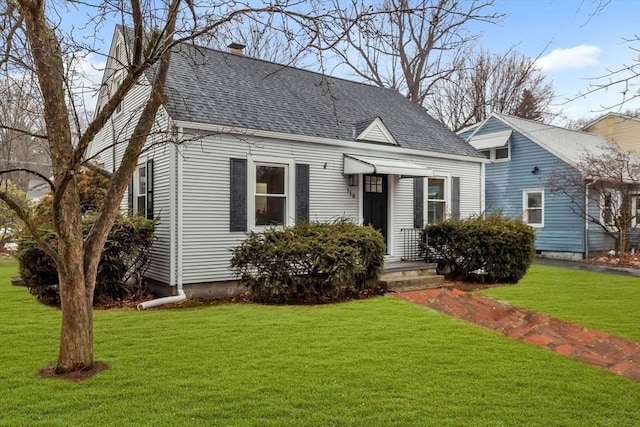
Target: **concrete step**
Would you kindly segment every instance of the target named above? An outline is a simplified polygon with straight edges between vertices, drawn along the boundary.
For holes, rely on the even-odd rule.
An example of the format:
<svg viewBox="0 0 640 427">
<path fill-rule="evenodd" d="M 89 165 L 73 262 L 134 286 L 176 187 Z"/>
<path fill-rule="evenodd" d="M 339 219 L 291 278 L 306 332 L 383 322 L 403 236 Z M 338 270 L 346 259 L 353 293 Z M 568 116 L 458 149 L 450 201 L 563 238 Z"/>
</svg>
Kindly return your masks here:
<svg viewBox="0 0 640 427">
<path fill-rule="evenodd" d="M 444 285 L 444 276 L 441 276 L 433 274 L 424 275 L 407 277 L 383 278 L 379 283 L 390 291 L 398 292 L 418 290 L 437 288 L 448 287 L 448 285 Z"/>
<path fill-rule="evenodd" d="M 400 270 L 386 270 L 381 274 L 381 279 L 387 280 L 385 279 L 407 278 L 423 276 L 430 276 L 437 275 L 435 267 L 426 266 L 424 267 L 416 268 Z"/>
</svg>

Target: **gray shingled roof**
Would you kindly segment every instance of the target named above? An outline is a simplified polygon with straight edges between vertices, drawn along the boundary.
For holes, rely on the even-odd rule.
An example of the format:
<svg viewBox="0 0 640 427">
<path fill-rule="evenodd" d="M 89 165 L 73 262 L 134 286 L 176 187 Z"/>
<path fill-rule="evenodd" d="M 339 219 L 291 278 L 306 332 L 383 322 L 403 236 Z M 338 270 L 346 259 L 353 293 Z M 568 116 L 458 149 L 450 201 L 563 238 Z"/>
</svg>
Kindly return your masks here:
<svg viewBox="0 0 640 427">
<path fill-rule="evenodd" d="M 355 125 L 379 117 L 401 147 L 451 154 L 482 157 L 479 153 L 454 133 L 396 91 L 331 77 L 300 69 L 210 49 L 182 45 L 172 58 L 166 92 L 169 98 L 166 108 L 173 119 L 188 121 L 353 141 Z"/>
<path fill-rule="evenodd" d="M 606 154 L 611 146 L 606 140 L 598 136 L 584 132 L 571 130 L 538 122 L 504 114 L 493 113 L 492 115 L 508 125 L 559 158 L 568 163 L 574 165 L 588 155 L 593 156 L 598 156 Z"/>
</svg>

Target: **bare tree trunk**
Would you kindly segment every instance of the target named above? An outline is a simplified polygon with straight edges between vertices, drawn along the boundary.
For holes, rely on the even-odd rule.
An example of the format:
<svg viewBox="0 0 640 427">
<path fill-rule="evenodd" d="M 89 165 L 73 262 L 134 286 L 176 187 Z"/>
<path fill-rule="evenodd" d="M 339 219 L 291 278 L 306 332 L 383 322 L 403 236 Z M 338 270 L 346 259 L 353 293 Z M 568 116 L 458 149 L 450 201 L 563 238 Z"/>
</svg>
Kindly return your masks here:
<svg viewBox="0 0 640 427">
<path fill-rule="evenodd" d="M 58 256 L 54 258 L 58 271 L 63 318 L 62 322 L 60 350 L 56 372 L 62 373 L 90 367 L 93 363 L 92 316 L 93 293 L 95 282 L 86 284 L 83 266 L 83 242 L 82 223 L 79 196 L 75 181 L 74 173 L 79 165 L 70 164 L 74 152 L 65 96 L 65 76 L 61 48 L 54 32 L 45 18 L 43 3 L 23 0 L 18 3 L 26 24 L 25 29 L 33 54 L 34 63 L 44 102 L 44 113 L 56 189 L 53 202 L 54 216 L 54 226 L 59 238 Z"/>
<path fill-rule="evenodd" d="M 62 323 L 60 344 L 56 372 L 60 373 L 76 371 L 89 367 L 93 364 L 93 285 L 85 283 L 82 263 L 70 260 L 72 262 L 65 262 L 69 268 L 68 274 L 64 274 L 59 270 L 60 283 L 64 283 L 64 286 L 60 286 L 60 295 L 62 307 Z M 81 253 L 75 255 L 81 257 Z"/>
<path fill-rule="evenodd" d="M 0 54 L 0 64 L 11 63 L 37 77 L 46 132 L 26 135 L 47 141 L 51 163 L 53 179 L 40 175 L 51 187 L 53 195 L 53 223 L 57 239 L 55 246 L 48 242 L 27 210 L 23 209 L 4 192 L 0 190 L 0 197 L 18 216 L 37 243 L 54 261 L 57 267 L 62 311 L 61 339 L 56 373 L 64 373 L 85 369 L 93 366 L 93 298 L 100 256 L 128 185 L 137 165 L 137 160 L 154 125 L 158 109 L 166 100 L 164 91 L 173 47 L 178 43 L 187 42 L 217 31 L 230 22 L 245 16 L 260 23 L 265 15 L 275 15 L 274 24 L 281 20 L 281 33 L 292 39 L 299 33 L 305 42 L 298 45 L 323 49 L 323 43 L 335 44 L 342 36 L 336 33 L 336 40 L 322 41 L 318 33 L 337 19 L 338 11 L 328 12 L 324 7 L 307 9 L 304 2 L 283 1 L 256 7 L 246 4 L 229 5 L 225 2 L 212 2 L 209 12 L 192 2 L 169 0 L 162 5 L 143 3 L 139 1 L 77 4 L 102 17 L 115 12 L 123 15 L 123 22 L 130 22 L 133 37 L 127 45 L 132 51 L 122 69 L 124 78 L 81 133 L 73 103 L 73 81 L 65 71 L 64 63 L 68 58 L 68 51 L 87 52 L 87 45 L 65 40 L 60 27 L 54 27 L 62 19 L 56 13 L 56 3 L 47 3 L 42 0 L 8 0 L 0 13 L 11 25 L 0 25 L 0 38 L 5 46 Z M 117 141 L 126 147 L 119 166 L 110 176 L 110 183 L 91 229 L 84 236 L 79 193 L 75 174 L 86 160 L 85 155 L 90 143 L 101 130 L 133 87 L 150 83 L 150 97 L 141 104 L 142 111 L 127 141 Z M 78 134 L 74 140 L 70 118 L 74 118 Z M 154 17 L 165 24 L 156 29 Z M 51 13 L 52 19 L 47 19 L 46 13 Z M 144 29 L 154 27 L 147 34 Z M 181 27 L 176 31 L 176 21 Z"/>
</svg>

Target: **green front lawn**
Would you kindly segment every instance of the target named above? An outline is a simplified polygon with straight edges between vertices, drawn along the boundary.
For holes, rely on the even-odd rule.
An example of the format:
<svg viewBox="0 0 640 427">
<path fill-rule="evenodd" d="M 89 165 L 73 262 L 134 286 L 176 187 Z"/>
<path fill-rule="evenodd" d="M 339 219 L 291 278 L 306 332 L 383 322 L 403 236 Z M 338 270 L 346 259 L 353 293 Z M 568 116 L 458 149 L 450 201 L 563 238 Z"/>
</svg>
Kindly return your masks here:
<svg viewBox="0 0 640 427">
<path fill-rule="evenodd" d="M 603 273 L 589 272 L 562 268 L 532 265 L 526 276 L 515 286 L 510 286 L 480 291 L 481 294 L 522 307 L 547 314 L 564 320 L 640 342 L 640 278 Z"/>
<path fill-rule="evenodd" d="M 95 318 L 96 359 L 109 363 L 111 369 L 79 384 L 34 375 L 38 369 L 56 360 L 60 313 L 37 303 L 24 288 L 11 287 L 6 277 L 16 272 L 0 267 L 0 338 L 0 425 L 242 425 L 283 426 L 536 425 L 543 426 L 640 425 L 640 384 L 630 380 L 391 297 L 382 297 L 328 306 L 279 307 L 244 304 L 224 304 L 185 309 L 138 311 L 130 310 L 97 311 Z"/>
</svg>

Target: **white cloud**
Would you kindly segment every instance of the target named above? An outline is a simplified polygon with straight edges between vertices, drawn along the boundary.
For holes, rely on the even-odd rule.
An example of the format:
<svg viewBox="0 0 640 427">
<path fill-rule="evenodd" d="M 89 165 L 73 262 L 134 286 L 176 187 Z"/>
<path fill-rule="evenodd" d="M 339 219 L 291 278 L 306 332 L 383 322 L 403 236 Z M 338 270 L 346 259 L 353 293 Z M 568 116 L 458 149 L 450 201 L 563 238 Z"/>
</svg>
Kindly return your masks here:
<svg viewBox="0 0 640 427">
<path fill-rule="evenodd" d="M 538 59 L 536 64 L 545 72 L 557 71 L 567 69 L 577 69 L 597 65 L 599 62 L 597 56 L 602 51 L 600 47 L 593 45 L 587 45 L 583 44 L 575 47 L 564 49 L 555 49 L 549 54 Z"/>
<path fill-rule="evenodd" d="M 72 79 L 73 92 L 76 98 L 76 106 L 81 110 L 85 110 L 89 111 L 93 109 L 96 103 L 97 91 L 101 82 L 103 71 L 107 62 L 103 58 L 93 53 L 84 56 L 75 58 L 71 65 L 77 74 Z"/>
<path fill-rule="evenodd" d="M 89 53 L 89 54 L 79 59 L 75 67 L 81 72 L 88 78 L 93 81 L 100 82 L 106 63 L 105 59 L 99 56 L 94 53 Z"/>
</svg>

